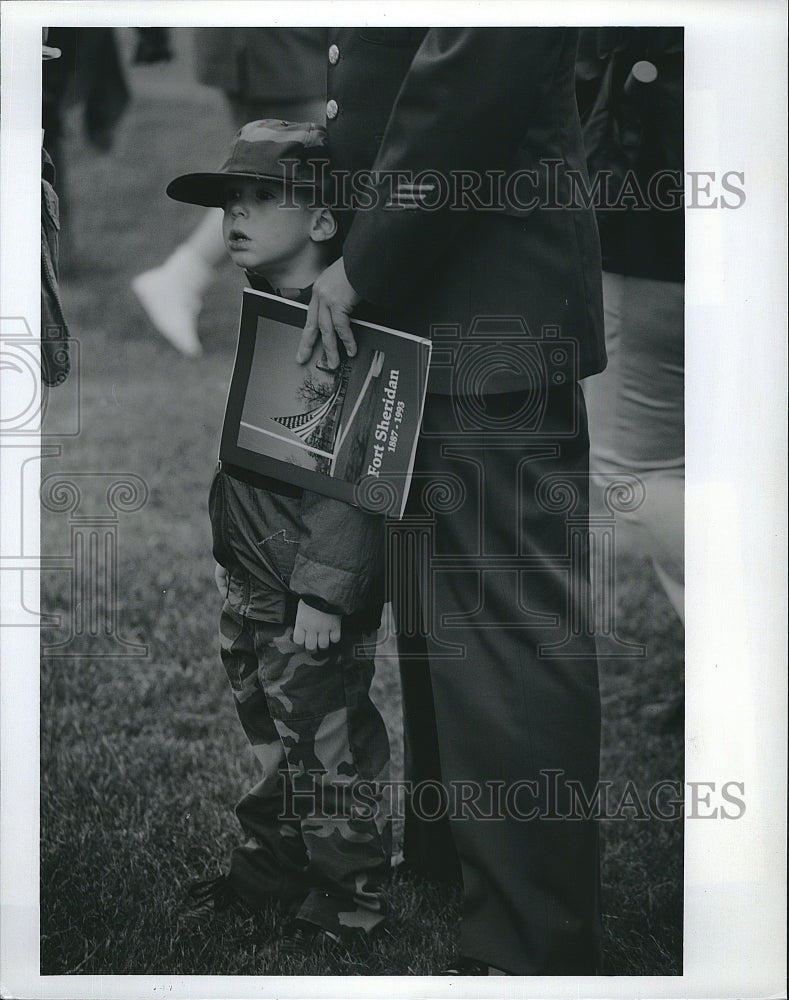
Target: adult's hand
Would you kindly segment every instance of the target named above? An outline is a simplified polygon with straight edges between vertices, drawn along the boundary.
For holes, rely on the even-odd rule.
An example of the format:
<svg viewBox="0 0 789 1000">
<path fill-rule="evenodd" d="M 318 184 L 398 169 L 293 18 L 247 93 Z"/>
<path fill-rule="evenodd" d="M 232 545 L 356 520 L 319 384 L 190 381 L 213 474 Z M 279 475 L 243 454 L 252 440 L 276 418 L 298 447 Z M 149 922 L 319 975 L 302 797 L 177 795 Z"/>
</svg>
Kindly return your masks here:
<svg viewBox="0 0 789 1000">
<path fill-rule="evenodd" d="M 318 337 L 322 338 L 329 368 L 339 367 L 338 337 L 344 345 L 349 357 L 353 357 L 357 349 L 355 339 L 350 326 L 349 317 L 361 298 L 349 282 L 345 271 L 343 259 L 339 258 L 320 275 L 313 285 L 312 297 L 308 309 L 307 320 L 297 353 L 297 362 L 302 365 L 310 359 Z"/>
</svg>

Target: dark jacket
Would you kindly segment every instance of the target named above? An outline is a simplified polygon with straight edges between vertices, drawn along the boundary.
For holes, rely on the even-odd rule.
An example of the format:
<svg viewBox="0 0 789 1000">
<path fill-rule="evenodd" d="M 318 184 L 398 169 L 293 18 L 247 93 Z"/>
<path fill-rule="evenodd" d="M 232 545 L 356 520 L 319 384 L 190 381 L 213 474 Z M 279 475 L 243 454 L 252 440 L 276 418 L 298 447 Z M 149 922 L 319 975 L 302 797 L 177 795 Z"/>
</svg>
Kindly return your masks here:
<svg viewBox="0 0 789 1000">
<path fill-rule="evenodd" d="M 379 626 L 384 592 L 384 520 L 345 503 L 308 491 L 275 492 L 242 480 L 240 470 L 219 470 L 214 477 L 209 500 L 214 557 L 228 572 L 229 581 L 227 599 L 237 613 L 268 622 L 285 622 L 293 617 L 299 597 L 312 606 L 352 619 L 350 625 L 364 632 L 373 631 Z"/>
<path fill-rule="evenodd" d="M 609 205 L 616 206 L 623 189 L 637 194 L 621 201 L 630 207 L 598 208 L 604 271 L 651 279 L 674 281 L 684 281 L 684 211 L 683 186 L 684 164 L 684 28 L 664 26 L 582 29 L 579 52 L 577 88 L 590 174 L 611 171 Z M 628 89 L 625 85 L 634 63 L 643 60 L 653 63 L 658 75 L 653 82 Z M 654 180 L 665 173 L 656 194 L 650 194 Z M 629 171 L 636 185 L 625 186 Z"/>
<path fill-rule="evenodd" d="M 41 208 L 41 357 L 42 381 L 47 386 L 56 386 L 67 379 L 70 367 L 67 323 L 64 315 L 59 292 L 58 267 L 59 208 L 57 195 L 54 189 L 54 167 L 46 151 L 42 149 Z"/>
<path fill-rule="evenodd" d="M 322 122 L 325 87 L 325 28 L 305 27 L 276 28 L 246 27 L 194 29 L 194 46 L 197 78 L 200 82 L 219 88 L 231 98 L 260 106 L 259 117 L 281 116 L 284 108 L 289 116 L 311 119 L 319 107 Z"/>
<path fill-rule="evenodd" d="M 385 588 L 384 565 L 384 519 L 352 505 L 225 464 L 215 475 L 209 499 L 214 558 L 228 570 L 228 601 L 237 613 L 268 622 L 283 622 L 292 618 L 299 598 L 317 609 L 346 617 L 346 626 L 364 632 L 374 631 L 380 623 Z M 252 287 L 274 293 L 270 285 L 248 272 L 247 276 Z M 287 297 L 309 301 L 311 289 Z"/>
<path fill-rule="evenodd" d="M 522 317 L 528 326 L 527 339 L 539 339 L 545 326 L 577 341 L 577 378 L 604 368 L 600 250 L 593 208 L 560 208 L 573 202 L 568 170 L 587 176 L 574 88 L 577 31 L 559 28 L 355 28 L 330 31 L 328 42 L 336 47 L 328 67 L 329 114 L 327 124 L 334 168 L 351 173 L 373 166 L 380 171 L 438 172 L 451 187 L 461 170 L 469 177 L 499 170 L 504 190 L 514 176 L 524 179 L 517 196 L 457 210 L 450 200 L 437 210 L 386 208 L 388 179 L 372 208 L 345 215 L 344 261 L 351 284 L 390 324 L 427 337 L 434 326 L 458 326 L 463 337 L 477 316 Z M 535 377 L 550 385 L 554 375 L 549 351 L 543 371 L 507 371 L 505 366 L 485 377 L 486 391 L 506 391 L 533 387 Z M 429 389 L 440 392 L 456 392 L 457 352 L 446 351 L 434 353 Z"/>
</svg>

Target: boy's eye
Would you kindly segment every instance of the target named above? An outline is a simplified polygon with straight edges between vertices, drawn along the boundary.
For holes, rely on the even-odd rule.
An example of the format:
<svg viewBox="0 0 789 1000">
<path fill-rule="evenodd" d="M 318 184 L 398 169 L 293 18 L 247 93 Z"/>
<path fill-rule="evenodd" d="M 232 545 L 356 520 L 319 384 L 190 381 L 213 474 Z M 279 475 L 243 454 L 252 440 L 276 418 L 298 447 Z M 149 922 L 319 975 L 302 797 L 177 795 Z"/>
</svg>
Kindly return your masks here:
<svg viewBox="0 0 789 1000">
<path fill-rule="evenodd" d="M 276 198 L 275 194 L 270 188 L 261 186 L 255 188 L 251 193 L 247 190 L 237 189 L 227 189 L 224 198 L 224 207 L 228 209 L 245 198 L 251 198 L 257 203 L 266 203 Z"/>
</svg>

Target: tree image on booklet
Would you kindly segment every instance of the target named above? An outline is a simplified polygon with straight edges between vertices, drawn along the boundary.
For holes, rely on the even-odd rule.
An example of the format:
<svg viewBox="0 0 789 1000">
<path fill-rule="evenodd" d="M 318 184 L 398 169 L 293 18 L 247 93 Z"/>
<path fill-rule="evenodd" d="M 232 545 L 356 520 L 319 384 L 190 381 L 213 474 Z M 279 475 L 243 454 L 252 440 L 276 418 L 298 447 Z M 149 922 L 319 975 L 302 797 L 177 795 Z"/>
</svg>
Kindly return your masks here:
<svg viewBox="0 0 789 1000">
<path fill-rule="evenodd" d="M 341 348 L 341 362 L 336 369 L 329 368 L 323 347 L 319 340 L 308 363 L 298 365 L 294 356 L 306 321 L 307 307 L 297 302 L 245 288 L 236 357 L 228 397 L 219 453 L 221 461 L 243 468 L 245 473 L 282 481 L 400 518 L 405 507 L 424 403 L 431 346 L 427 339 L 359 320 L 351 320 L 358 352 L 350 359 Z"/>
</svg>

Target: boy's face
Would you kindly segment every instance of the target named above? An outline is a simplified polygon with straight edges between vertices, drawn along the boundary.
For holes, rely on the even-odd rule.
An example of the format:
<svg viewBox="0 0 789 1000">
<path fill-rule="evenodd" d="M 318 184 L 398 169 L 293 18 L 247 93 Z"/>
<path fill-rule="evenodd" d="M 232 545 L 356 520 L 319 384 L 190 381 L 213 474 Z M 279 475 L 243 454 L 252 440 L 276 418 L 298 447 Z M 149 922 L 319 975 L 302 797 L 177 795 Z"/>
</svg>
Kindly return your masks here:
<svg viewBox="0 0 789 1000">
<path fill-rule="evenodd" d="M 223 232 L 224 241 L 231 258 L 236 265 L 260 274 L 276 287 L 288 284 L 288 275 L 298 273 L 311 251 L 312 212 L 297 198 L 285 197 L 284 185 L 276 181 L 242 178 L 228 180 L 224 205 Z"/>
</svg>

